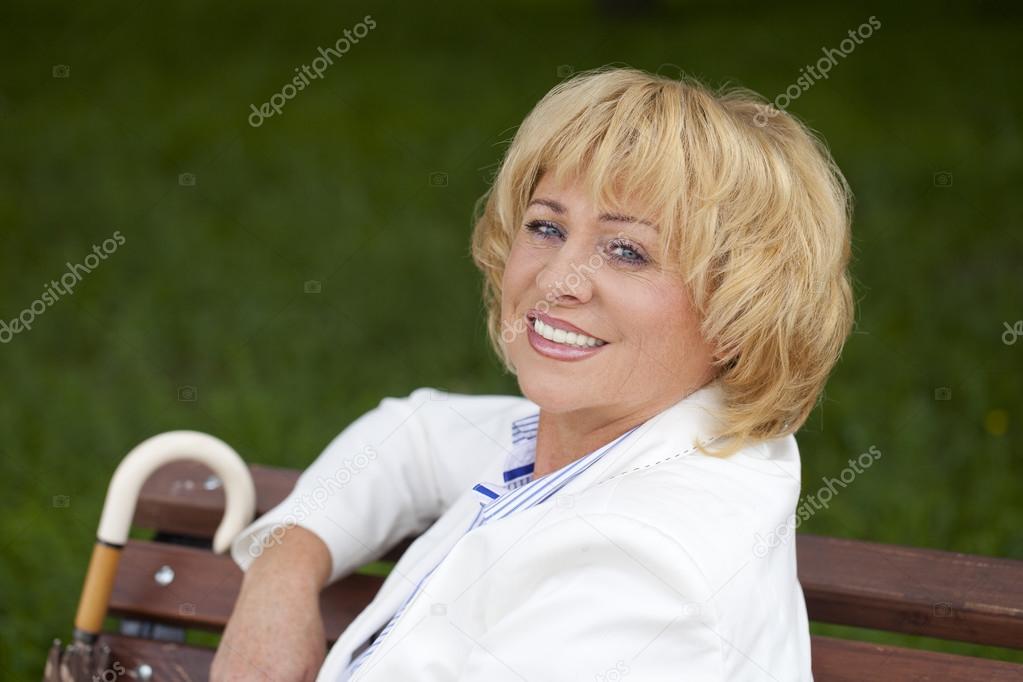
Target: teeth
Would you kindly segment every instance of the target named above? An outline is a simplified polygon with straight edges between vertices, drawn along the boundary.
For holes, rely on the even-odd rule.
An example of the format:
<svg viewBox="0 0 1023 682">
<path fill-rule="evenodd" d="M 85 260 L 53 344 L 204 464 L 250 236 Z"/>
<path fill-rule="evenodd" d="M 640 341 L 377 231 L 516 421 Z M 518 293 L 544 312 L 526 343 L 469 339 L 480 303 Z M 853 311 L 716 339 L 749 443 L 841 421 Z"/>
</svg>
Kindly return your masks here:
<svg viewBox="0 0 1023 682">
<path fill-rule="evenodd" d="M 533 324 L 534 329 L 536 333 L 545 338 L 554 342 L 584 348 L 604 345 L 607 342 L 576 332 L 570 332 L 547 325 L 537 318 Z"/>
</svg>

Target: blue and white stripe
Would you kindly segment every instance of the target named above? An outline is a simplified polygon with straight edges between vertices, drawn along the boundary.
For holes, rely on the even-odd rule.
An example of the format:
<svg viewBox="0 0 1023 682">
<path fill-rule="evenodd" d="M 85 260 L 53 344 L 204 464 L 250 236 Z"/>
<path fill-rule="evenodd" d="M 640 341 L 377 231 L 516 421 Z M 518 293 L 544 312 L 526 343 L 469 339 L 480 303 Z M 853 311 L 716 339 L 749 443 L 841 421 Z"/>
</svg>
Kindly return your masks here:
<svg viewBox="0 0 1023 682">
<path fill-rule="evenodd" d="M 513 489 L 520 487 L 531 481 L 535 462 L 535 446 L 539 417 L 539 413 L 517 420 L 512 425 L 512 448 L 507 458 L 503 475 L 503 483 L 506 488 Z"/>
<path fill-rule="evenodd" d="M 603 447 L 551 473 L 534 480 L 535 449 L 539 413 L 512 422 L 512 448 L 506 460 L 502 484 L 480 482 L 472 488 L 480 496 L 480 506 L 465 533 L 469 532 L 494 520 L 498 520 L 543 503 L 556 494 L 575 478 L 592 466 L 637 428 L 631 429 Z M 440 564 L 438 563 L 418 583 L 370 645 L 346 667 L 343 679 L 347 680 L 377 648 L 401 617 L 427 580 Z"/>
</svg>

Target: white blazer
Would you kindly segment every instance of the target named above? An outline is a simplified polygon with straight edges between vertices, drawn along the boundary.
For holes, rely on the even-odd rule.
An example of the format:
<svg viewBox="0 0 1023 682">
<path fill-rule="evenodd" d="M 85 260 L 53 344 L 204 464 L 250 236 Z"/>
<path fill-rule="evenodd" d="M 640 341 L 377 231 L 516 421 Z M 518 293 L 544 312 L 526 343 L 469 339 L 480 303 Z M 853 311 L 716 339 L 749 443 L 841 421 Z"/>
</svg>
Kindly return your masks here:
<svg viewBox="0 0 1023 682">
<path fill-rule="evenodd" d="M 538 412 L 538 406 L 523 397 L 462 395 L 421 388 L 404 398 L 387 398 L 344 430 L 303 474 L 289 497 L 245 529 L 232 544 L 232 557 L 244 570 L 285 526 L 298 524 L 322 537 L 332 556 L 331 582 L 380 556 L 404 536 L 423 533 L 405 552 L 373 600 L 330 648 L 318 681 L 485 680 L 489 682 L 612 681 L 627 678 L 640 682 L 811 681 L 809 623 L 797 573 L 793 530 L 800 487 L 800 459 L 792 435 L 751 446 L 722 461 L 693 451 L 692 443 L 712 436 L 717 423 L 708 409 L 722 404 L 721 388 L 711 383 L 642 424 L 545 502 L 468 531 L 485 500 L 473 486 L 496 489 L 514 452 L 512 425 Z M 404 611 L 351 676 L 346 672 L 353 657 L 404 604 Z"/>
</svg>

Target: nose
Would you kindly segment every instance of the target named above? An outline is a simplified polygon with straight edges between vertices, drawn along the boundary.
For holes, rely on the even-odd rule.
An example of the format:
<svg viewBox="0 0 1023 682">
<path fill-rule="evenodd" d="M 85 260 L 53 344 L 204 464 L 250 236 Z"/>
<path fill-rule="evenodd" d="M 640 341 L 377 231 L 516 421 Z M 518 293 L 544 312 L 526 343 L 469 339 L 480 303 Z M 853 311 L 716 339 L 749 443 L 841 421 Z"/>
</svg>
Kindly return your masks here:
<svg viewBox="0 0 1023 682">
<path fill-rule="evenodd" d="M 549 302 L 560 304 L 584 303 L 590 300 L 593 294 L 592 276 L 595 271 L 586 258 L 594 252 L 575 249 L 566 244 L 556 252 L 537 274 L 536 279 L 537 286 Z"/>
</svg>

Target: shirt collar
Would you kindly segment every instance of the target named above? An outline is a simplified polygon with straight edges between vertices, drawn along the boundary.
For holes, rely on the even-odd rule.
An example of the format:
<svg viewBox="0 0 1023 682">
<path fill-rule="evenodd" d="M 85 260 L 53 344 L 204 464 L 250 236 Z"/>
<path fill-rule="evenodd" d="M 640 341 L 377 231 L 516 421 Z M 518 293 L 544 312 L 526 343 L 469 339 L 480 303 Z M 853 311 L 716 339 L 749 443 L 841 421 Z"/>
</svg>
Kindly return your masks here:
<svg viewBox="0 0 1023 682">
<path fill-rule="evenodd" d="M 503 469 L 502 479 L 500 483 L 481 482 L 473 487 L 481 503 L 488 504 L 508 491 L 522 487 L 532 481 L 535 464 L 537 431 L 539 418 L 539 410 L 531 414 L 513 421 L 511 427 L 511 440 L 512 446 L 506 457 Z"/>
<path fill-rule="evenodd" d="M 507 489 L 514 489 L 532 481 L 535 464 L 537 435 L 539 416 L 538 412 L 512 422 L 511 433 L 512 447 L 506 458 L 503 474 L 503 483 Z"/>
<path fill-rule="evenodd" d="M 482 504 L 480 514 L 474 524 L 478 521 L 485 523 L 494 518 L 502 518 L 521 510 L 541 504 L 579 478 L 635 431 L 636 426 L 600 448 L 538 479 L 532 479 L 532 472 L 521 477 L 524 481 L 513 490 L 506 485 L 479 484 L 473 488 L 481 497 Z M 535 434 L 530 440 L 535 443 Z"/>
<path fill-rule="evenodd" d="M 615 474 L 625 465 L 647 464 L 646 460 L 664 456 L 665 451 L 691 451 L 696 442 L 708 443 L 715 440 L 722 423 L 720 412 L 724 406 L 723 390 L 718 382 L 714 381 L 693 392 L 629 432 L 636 431 L 634 447 L 616 449 L 613 457 L 599 458 L 607 460 L 594 467 L 589 475 L 604 478 Z M 506 457 L 501 484 L 485 483 L 474 487 L 481 502 L 487 505 L 508 492 L 533 482 L 539 412 L 537 408 L 529 414 L 513 421 L 511 425 L 511 449 Z"/>
</svg>

